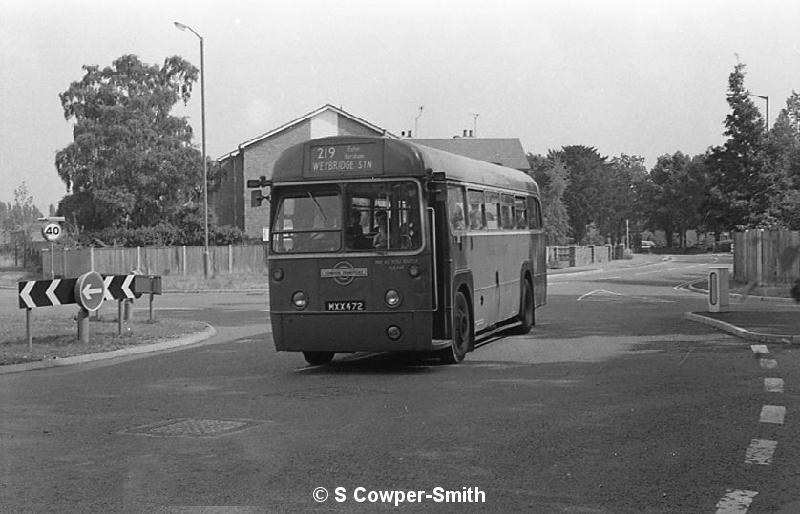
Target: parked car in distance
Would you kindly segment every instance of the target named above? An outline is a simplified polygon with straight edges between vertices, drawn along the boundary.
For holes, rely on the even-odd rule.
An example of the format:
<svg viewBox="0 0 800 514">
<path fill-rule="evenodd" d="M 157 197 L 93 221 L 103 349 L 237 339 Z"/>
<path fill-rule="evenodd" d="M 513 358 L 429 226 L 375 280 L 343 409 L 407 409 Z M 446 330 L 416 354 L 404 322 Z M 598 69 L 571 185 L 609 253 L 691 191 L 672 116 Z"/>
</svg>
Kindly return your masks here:
<svg viewBox="0 0 800 514">
<path fill-rule="evenodd" d="M 640 244 L 640 247 L 642 251 L 647 252 L 651 251 L 652 249 L 656 247 L 656 245 L 653 241 L 647 240 L 642 240 Z"/>
</svg>

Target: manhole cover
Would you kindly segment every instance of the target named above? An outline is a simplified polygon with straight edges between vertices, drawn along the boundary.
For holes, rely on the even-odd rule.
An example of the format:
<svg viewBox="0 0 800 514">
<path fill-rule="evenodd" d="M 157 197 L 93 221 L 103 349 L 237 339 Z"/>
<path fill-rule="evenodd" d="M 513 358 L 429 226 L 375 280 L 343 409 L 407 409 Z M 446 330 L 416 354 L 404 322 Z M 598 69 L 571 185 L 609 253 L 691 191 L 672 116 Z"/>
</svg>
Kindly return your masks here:
<svg viewBox="0 0 800 514">
<path fill-rule="evenodd" d="M 182 418 L 164 421 L 127 429 L 121 432 L 126 434 L 168 437 L 212 437 L 239 432 L 263 424 L 263 421 L 231 419 L 198 419 Z"/>
</svg>

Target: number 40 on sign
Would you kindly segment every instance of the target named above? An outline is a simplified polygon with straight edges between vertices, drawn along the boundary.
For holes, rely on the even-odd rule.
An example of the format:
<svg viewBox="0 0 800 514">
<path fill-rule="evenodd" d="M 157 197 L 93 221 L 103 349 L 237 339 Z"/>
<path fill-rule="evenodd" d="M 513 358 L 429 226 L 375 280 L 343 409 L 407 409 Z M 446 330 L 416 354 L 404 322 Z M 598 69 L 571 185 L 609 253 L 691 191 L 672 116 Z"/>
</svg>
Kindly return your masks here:
<svg viewBox="0 0 800 514">
<path fill-rule="evenodd" d="M 53 242 L 60 238 L 62 233 L 62 229 L 60 225 L 56 223 L 49 223 L 42 227 L 42 234 L 44 238 L 48 241 Z"/>
</svg>

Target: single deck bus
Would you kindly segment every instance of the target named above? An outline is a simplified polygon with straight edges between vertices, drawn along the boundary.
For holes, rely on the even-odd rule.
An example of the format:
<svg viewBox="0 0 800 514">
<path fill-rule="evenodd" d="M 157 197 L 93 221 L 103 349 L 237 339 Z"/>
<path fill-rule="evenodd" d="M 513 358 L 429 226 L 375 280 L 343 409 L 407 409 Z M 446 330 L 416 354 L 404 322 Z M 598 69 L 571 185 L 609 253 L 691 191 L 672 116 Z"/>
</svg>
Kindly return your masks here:
<svg viewBox="0 0 800 514">
<path fill-rule="evenodd" d="M 269 278 L 270 315 L 275 346 L 278 351 L 301 351 L 309 364 L 328 364 L 336 352 L 435 352 L 444 362 L 459 363 L 474 346 L 476 337 L 515 323 L 526 334 L 535 323 L 535 309 L 546 302 L 546 253 L 538 185 L 529 175 L 520 171 L 396 139 L 340 136 L 309 141 L 289 148 L 277 159 L 271 181 L 255 181 L 255 186 L 270 186 Z"/>
</svg>

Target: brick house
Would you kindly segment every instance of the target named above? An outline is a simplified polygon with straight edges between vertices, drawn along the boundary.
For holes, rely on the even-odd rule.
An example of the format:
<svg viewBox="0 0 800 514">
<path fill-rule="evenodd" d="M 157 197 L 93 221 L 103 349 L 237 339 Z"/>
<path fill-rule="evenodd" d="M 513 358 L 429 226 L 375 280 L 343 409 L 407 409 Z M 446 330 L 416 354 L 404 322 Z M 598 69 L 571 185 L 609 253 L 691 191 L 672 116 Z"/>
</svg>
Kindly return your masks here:
<svg viewBox="0 0 800 514">
<path fill-rule="evenodd" d="M 209 192 L 209 207 L 216 213 L 219 225 L 230 225 L 240 228 L 250 237 L 261 238 L 268 225 L 268 207 L 266 203 L 259 207 L 250 207 L 250 191 L 246 187 L 247 179 L 257 179 L 261 176 L 271 176 L 274 163 L 283 151 L 291 146 L 312 139 L 340 135 L 397 137 L 384 129 L 346 112 L 340 108 L 327 104 L 305 115 L 239 145 L 237 149 L 218 160 L 223 172 L 218 189 Z"/>
<path fill-rule="evenodd" d="M 274 164 L 282 152 L 291 146 L 312 139 L 338 135 L 399 137 L 384 129 L 332 105 L 326 104 L 320 108 L 239 145 L 237 149 L 218 159 L 223 172 L 217 189 L 209 192 L 209 208 L 215 212 L 220 226 L 227 225 L 238 227 L 249 237 L 261 239 L 268 227 L 268 206 L 266 202 L 259 207 L 250 207 L 250 191 L 246 187 L 247 179 L 257 179 L 261 176 L 271 177 Z M 466 135 L 462 138 L 442 139 L 408 139 L 413 142 L 472 158 L 530 172 L 530 167 L 519 139 L 476 138 Z"/>
</svg>

